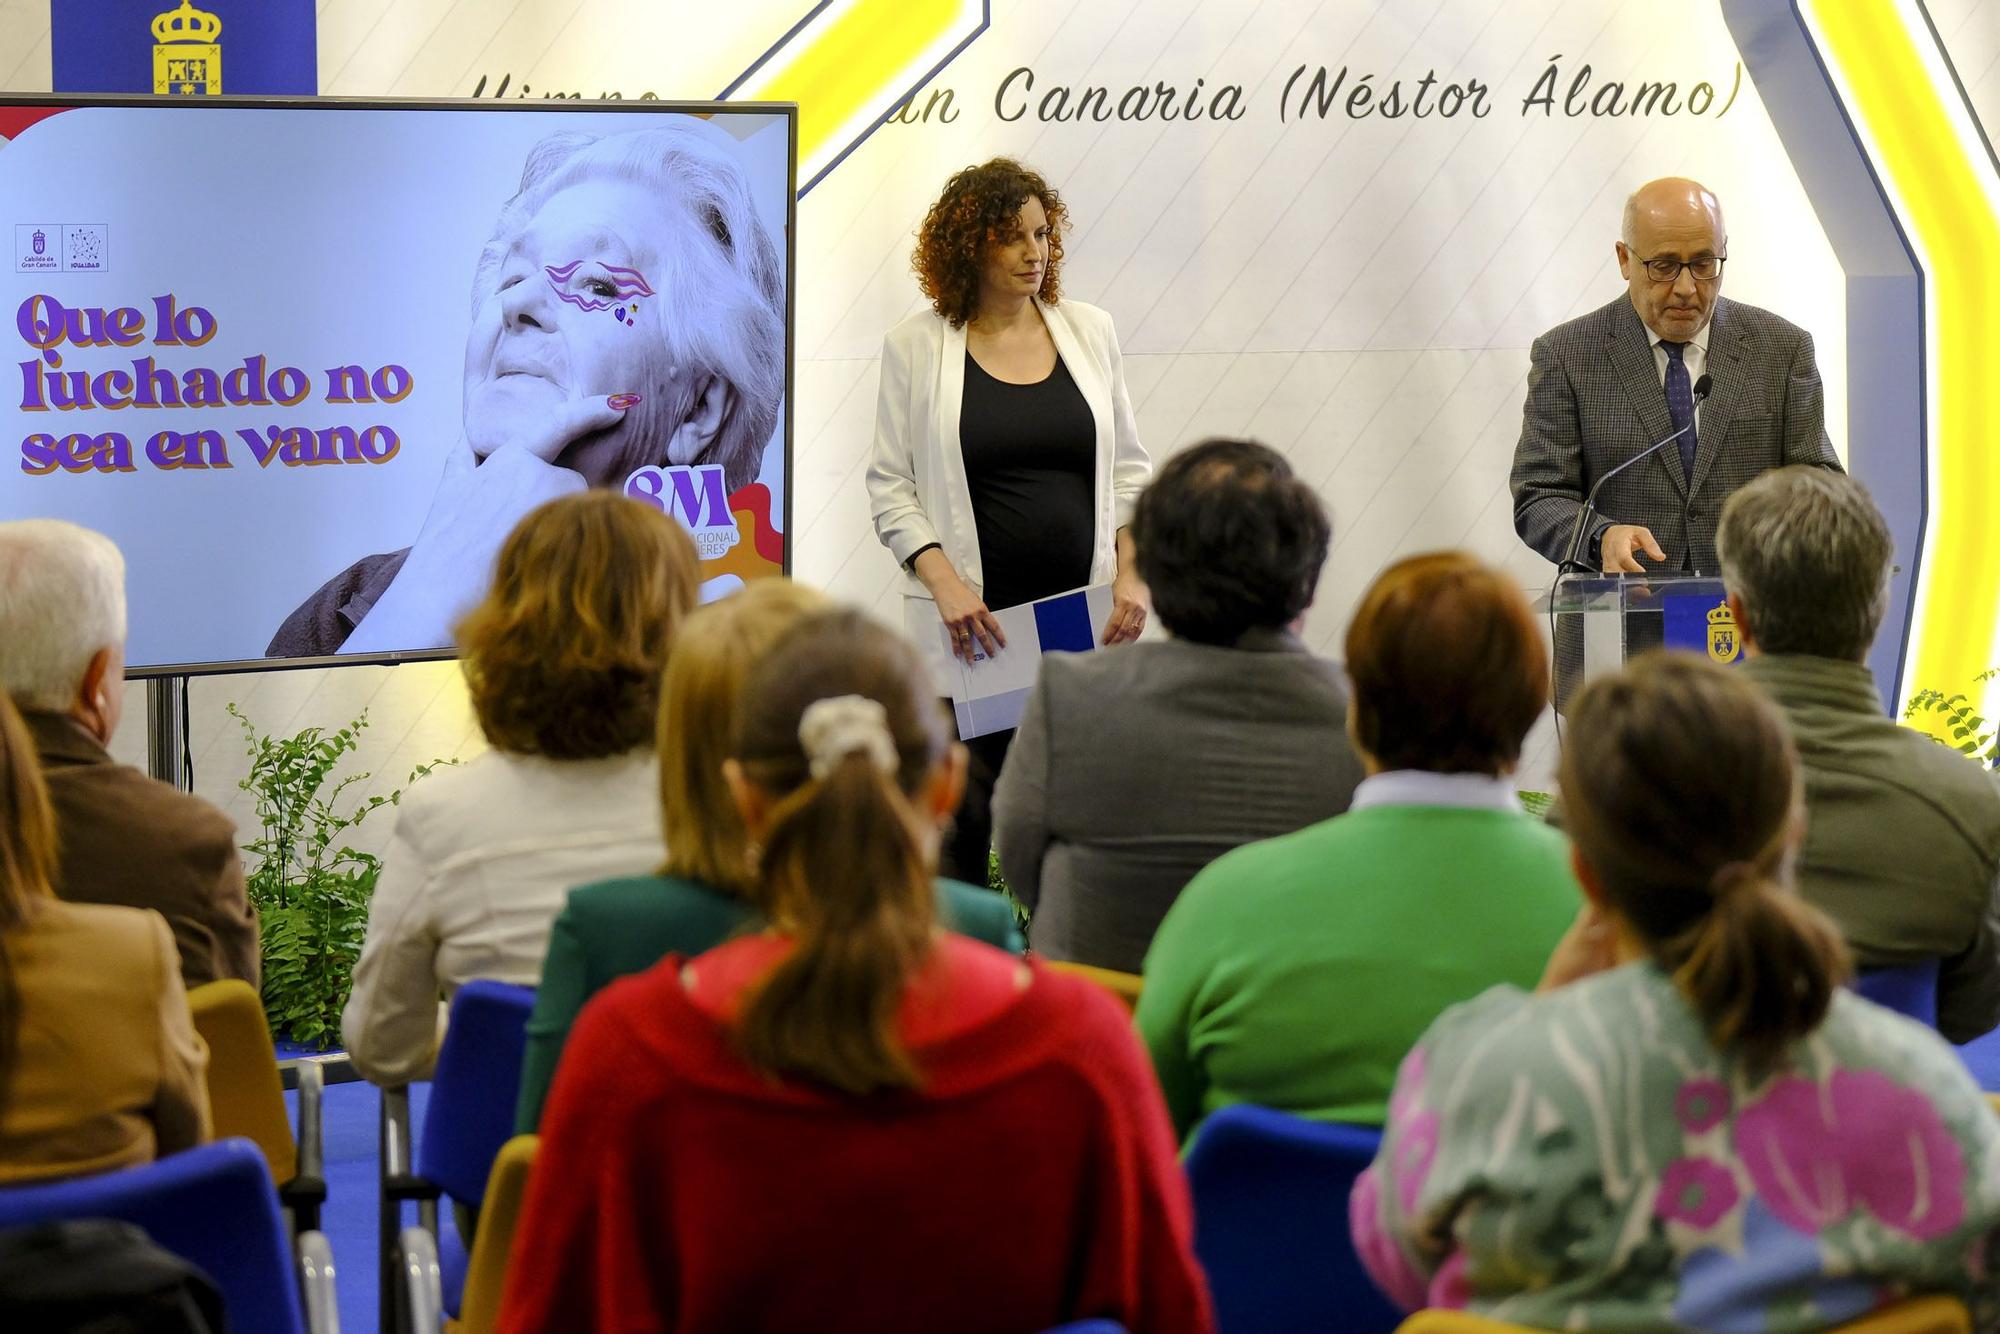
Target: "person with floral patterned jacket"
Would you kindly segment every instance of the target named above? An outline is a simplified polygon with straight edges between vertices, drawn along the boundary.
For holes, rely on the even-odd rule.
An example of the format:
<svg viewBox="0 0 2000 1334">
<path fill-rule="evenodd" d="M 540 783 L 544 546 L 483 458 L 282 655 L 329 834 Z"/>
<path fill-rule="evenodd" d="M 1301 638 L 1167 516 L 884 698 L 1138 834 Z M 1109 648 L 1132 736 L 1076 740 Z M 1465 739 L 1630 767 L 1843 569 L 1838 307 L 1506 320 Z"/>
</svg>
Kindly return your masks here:
<svg viewBox="0 0 2000 1334">
<path fill-rule="evenodd" d="M 1803 830 L 1798 762 L 1781 716 L 1742 678 L 1691 656 L 1651 654 L 1581 693 L 1571 714 L 1561 787 L 1587 905 L 1551 960 L 1538 995 L 1500 986 L 1443 1014 L 1402 1064 L 1380 1153 L 1350 1200 L 1356 1247 L 1378 1286 L 1403 1305 L 1457 1308 L 1531 1327 L 1786 1332 L 1831 1328 L 1913 1295 L 1943 1291 L 1967 1301 L 1978 1329 L 2000 1328 L 2000 1276 L 1988 1271 L 1987 1247 L 2000 1223 L 2000 1122 L 1951 1049 L 1932 1031 L 1846 992 L 1847 955 L 1832 924 L 1792 893 L 1791 866 Z"/>
</svg>

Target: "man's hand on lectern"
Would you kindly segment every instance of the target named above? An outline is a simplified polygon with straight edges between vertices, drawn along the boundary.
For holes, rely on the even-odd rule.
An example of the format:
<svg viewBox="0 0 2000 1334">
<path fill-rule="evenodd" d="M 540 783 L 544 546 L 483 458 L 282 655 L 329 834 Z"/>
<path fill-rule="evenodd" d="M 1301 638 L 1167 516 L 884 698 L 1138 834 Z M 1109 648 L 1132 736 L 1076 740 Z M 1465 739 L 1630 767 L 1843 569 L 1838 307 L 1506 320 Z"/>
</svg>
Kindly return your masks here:
<svg viewBox="0 0 2000 1334">
<path fill-rule="evenodd" d="M 1640 551 L 1653 561 L 1665 561 L 1665 554 L 1648 528 L 1638 525 L 1613 524 L 1604 534 L 1601 544 L 1601 570 L 1606 573 L 1645 573 L 1645 568 L 1636 557 Z"/>
</svg>

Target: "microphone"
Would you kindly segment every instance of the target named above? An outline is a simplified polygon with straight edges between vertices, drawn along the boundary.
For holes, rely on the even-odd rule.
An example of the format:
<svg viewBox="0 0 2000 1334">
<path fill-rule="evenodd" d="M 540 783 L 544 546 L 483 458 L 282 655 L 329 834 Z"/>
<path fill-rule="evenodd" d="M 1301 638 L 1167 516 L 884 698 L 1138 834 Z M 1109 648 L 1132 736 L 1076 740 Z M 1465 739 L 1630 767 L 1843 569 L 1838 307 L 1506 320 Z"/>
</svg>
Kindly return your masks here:
<svg viewBox="0 0 2000 1334">
<path fill-rule="evenodd" d="M 1595 501 L 1603 486 L 1613 477 L 1676 441 L 1695 426 L 1691 417 L 1690 423 L 1658 441 L 1609 470 L 1593 485 L 1576 520 L 1564 559 L 1558 565 L 1558 576 L 1587 568 L 1576 559 L 1584 533 L 1586 518 L 1595 511 Z M 1692 386 L 1693 403 L 1697 408 L 1712 390 L 1712 377 L 1705 373 Z"/>
</svg>

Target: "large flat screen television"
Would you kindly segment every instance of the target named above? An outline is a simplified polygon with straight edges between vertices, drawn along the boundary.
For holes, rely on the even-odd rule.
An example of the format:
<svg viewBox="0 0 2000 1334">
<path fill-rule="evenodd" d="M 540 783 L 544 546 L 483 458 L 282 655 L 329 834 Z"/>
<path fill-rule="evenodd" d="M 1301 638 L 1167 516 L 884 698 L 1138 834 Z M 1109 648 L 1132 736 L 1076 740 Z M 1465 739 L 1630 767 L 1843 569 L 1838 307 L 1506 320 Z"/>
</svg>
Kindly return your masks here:
<svg viewBox="0 0 2000 1334">
<path fill-rule="evenodd" d="M 11 248 L 1 269 L 0 520 L 56 517 L 107 533 L 127 558 L 128 669 L 137 676 L 448 657 L 453 623 L 483 592 L 499 542 L 528 507 L 567 488 L 609 486 L 668 511 L 688 527 L 702 558 L 705 597 L 789 568 L 795 108 L 726 104 L 0 97 L 0 234 Z"/>
</svg>

